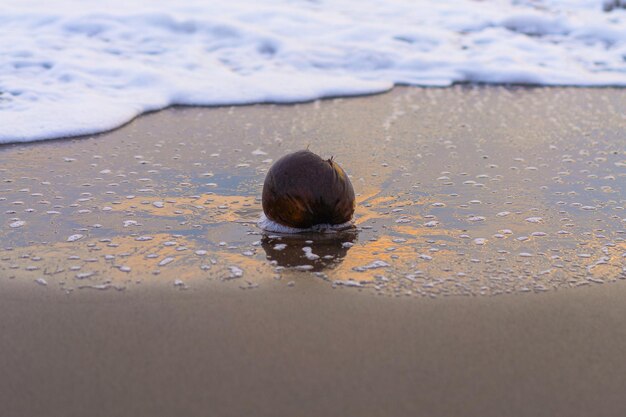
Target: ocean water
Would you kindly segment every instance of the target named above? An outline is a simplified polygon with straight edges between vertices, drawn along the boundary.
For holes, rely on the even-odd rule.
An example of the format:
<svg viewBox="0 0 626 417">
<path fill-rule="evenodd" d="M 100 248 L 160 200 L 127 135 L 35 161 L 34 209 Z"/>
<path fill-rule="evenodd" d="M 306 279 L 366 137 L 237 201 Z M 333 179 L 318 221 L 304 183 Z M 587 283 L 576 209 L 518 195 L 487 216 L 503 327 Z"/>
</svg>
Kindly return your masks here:
<svg viewBox="0 0 626 417">
<path fill-rule="evenodd" d="M 141 113 L 174 105 L 227 105 L 266 102 L 290 103 L 332 96 L 347 96 L 386 91 L 398 84 L 445 86 L 460 82 L 590 86 L 626 86 L 626 9 L 616 8 L 609 12 L 600 0 L 434 1 L 400 0 L 269 1 L 233 0 L 226 2 L 198 0 L 174 1 L 134 1 L 22 0 L 18 2 L 3 1 L 0 24 L 0 143 L 22 142 L 97 133 L 118 127 Z"/>
</svg>

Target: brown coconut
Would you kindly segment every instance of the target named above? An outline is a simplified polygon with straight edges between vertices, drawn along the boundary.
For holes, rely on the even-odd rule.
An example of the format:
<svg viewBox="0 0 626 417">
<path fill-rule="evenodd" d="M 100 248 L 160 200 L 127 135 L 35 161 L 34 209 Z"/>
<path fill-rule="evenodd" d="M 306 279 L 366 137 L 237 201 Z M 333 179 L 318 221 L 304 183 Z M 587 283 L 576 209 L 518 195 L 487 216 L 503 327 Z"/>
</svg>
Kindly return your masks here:
<svg viewBox="0 0 626 417">
<path fill-rule="evenodd" d="M 318 224 L 329 224 L 333 225 L 345 223 L 351 219 L 355 209 L 355 194 L 351 183 L 345 171 L 332 159 L 324 160 L 313 152 L 306 150 L 302 150 L 284 156 L 274 163 L 268 172 L 264 183 L 262 195 L 262 204 L 265 215 L 270 219 L 282 225 L 297 228 L 308 228 Z"/>
</svg>

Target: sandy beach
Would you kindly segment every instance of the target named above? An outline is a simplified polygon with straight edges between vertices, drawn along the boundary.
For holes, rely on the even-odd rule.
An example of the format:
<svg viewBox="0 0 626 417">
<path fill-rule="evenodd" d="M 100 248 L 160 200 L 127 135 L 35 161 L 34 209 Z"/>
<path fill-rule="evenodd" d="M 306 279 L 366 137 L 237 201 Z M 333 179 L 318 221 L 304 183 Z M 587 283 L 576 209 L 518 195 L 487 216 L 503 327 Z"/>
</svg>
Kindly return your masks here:
<svg viewBox="0 0 626 417">
<path fill-rule="evenodd" d="M 619 284 L 533 295 L 422 300 L 380 297 L 310 285 L 254 291 L 184 291 L 147 290 L 121 293 L 85 293 L 71 299 L 40 291 L 2 294 L 0 378 L 2 415 L 20 416 L 188 415 L 333 416 L 433 415 L 530 416 L 622 416 L 626 408 L 623 392 L 626 370 L 621 354 L 626 343 L 624 288 Z"/>
<path fill-rule="evenodd" d="M 140 117 L 121 128 L 98 136 L 0 147 L 0 380 L 0 416 L 215 415 L 303 416 L 336 415 L 622 416 L 626 410 L 623 394 L 626 370 L 620 354 L 626 344 L 623 295 L 626 276 L 626 116 L 626 97 L 622 89 L 545 88 L 458 86 L 443 89 L 399 88 L 381 95 L 298 104 L 203 108 L 173 108 Z M 357 194 L 356 229 L 336 235 L 282 236 L 264 233 L 257 227 L 263 178 L 272 162 L 284 154 L 307 147 L 325 157 L 333 156 L 349 174 Z"/>
</svg>

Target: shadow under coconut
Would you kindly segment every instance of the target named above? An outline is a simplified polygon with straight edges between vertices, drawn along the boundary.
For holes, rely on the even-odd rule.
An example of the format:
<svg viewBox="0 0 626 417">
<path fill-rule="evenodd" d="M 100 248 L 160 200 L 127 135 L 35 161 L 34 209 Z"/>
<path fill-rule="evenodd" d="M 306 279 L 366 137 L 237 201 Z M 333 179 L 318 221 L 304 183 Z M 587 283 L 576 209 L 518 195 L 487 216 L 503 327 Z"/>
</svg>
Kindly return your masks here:
<svg viewBox="0 0 626 417">
<path fill-rule="evenodd" d="M 350 229 L 339 232 L 326 234 L 308 233 L 289 235 L 266 234 L 261 241 L 262 246 L 266 253 L 266 258 L 281 267 L 318 272 L 335 267 L 341 263 L 347 254 L 348 250 L 358 241 L 357 229 Z"/>
</svg>

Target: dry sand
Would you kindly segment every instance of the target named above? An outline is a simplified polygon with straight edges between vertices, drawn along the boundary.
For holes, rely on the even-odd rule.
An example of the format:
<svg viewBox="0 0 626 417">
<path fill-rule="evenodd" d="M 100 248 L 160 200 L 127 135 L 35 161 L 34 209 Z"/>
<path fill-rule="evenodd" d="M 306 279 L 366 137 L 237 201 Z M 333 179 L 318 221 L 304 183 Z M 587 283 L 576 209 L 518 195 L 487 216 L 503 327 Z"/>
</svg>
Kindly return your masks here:
<svg viewBox="0 0 626 417">
<path fill-rule="evenodd" d="M 1 147 L 0 157 L 0 335 L 0 416 L 297 415 L 408 415 L 553 416 L 624 415 L 626 368 L 620 352 L 626 347 L 625 267 L 626 97 L 622 90 L 457 87 L 448 89 L 401 88 L 380 96 L 322 101 L 302 105 L 172 109 L 139 118 L 123 128 L 98 137 Z M 260 186 L 271 160 L 307 145 L 324 156 L 333 155 L 351 175 L 358 195 L 357 230 L 330 238 L 265 236 L 253 225 L 260 213 Z M 320 259 L 306 259 L 304 246 L 310 246 Z"/>
</svg>

